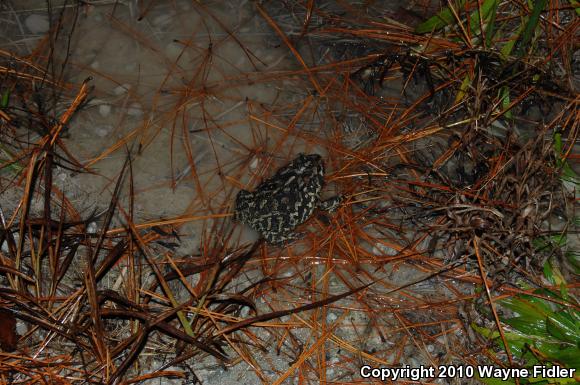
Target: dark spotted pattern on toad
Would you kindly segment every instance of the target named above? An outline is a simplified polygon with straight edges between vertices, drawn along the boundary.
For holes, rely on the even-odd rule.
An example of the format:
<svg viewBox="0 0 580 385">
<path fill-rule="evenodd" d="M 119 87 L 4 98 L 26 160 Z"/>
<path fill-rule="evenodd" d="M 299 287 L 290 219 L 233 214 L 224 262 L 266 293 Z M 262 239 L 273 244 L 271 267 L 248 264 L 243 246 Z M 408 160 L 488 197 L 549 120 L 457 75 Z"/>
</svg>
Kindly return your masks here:
<svg viewBox="0 0 580 385">
<path fill-rule="evenodd" d="M 278 245 L 286 241 L 290 241 L 296 238 L 293 230 L 308 219 L 316 208 L 328 209 L 340 202 L 337 197 L 324 202 L 320 202 L 320 192 L 324 183 L 324 164 L 320 155 L 316 154 L 301 154 L 287 165 L 281 168 L 270 178 L 264 181 L 252 192 L 242 190 L 236 195 L 234 220 L 247 225 L 261 234 L 268 243 Z"/>
</svg>

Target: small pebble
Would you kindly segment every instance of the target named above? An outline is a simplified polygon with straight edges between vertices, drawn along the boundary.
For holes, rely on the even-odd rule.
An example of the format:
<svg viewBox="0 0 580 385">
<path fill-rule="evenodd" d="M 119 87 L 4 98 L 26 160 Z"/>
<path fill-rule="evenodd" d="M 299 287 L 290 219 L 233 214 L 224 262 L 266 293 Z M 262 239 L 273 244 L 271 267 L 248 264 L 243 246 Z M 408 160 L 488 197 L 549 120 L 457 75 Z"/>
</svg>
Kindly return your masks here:
<svg viewBox="0 0 580 385">
<path fill-rule="evenodd" d="M 97 126 L 95 129 L 95 134 L 99 137 L 103 138 L 109 135 L 112 130 L 112 127 L 109 125 L 100 125 L 102 126 Z"/>
<path fill-rule="evenodd" d="M 43 34 L 49 31 L 50 25 L 49 20 L 47 15 L 37 14 L 31 14 L 26 18 L 25 23 L 26 28 L 33 34 Z"/>
<path fill-rule="evenodd" d="M 26 334 L 29 331 L 28 326 L 26 323 L 21 321 L 22 320 L 17 320 L 16 325 L 16 330 L 17 334 L 21 336 Z"/>
<path fill-rule="evenodd" d="M 332 365 L 336 364 L 340 362 L 340 358 L 337 356 L 332 356 L 334 357 L 329 357 L 328 362 L 331 366 Z"/>
<path fill-rule="evenodd" d="M 246 307 L 243 307 L 240 313 L 240 316 L 242 319 L 247 318 L 250 313 L 250 309 L 251 310 L 248 306 L 244 306 Z"/>
<path fill-rule="evenodd" d="M 98 109 L 100 115 L 104 117 L 106 117 L 110 114 L 111 110 L 111 106 L 107 104 L 101 104 Z"/>
<path fill-rule="evenodd" d="M 332 313 L 328 313 L 327 317 L 327 322 L 330 324 L 334 323 L 337 320 L 338 316 L 336 314 Z"/>
<path fill-rule="evenodd" d="M 139 103 L 135 102 L 131 104 L 127 110 L 127 113 L 129 116 L 138 117 L 142 115 L 143 115 L 143 111 L 142 107 Z"/>
<path fill-rule="evenodd" d="M 381 243 L 377 243 L 374 247 L 373 245 L 372 253 L 377 256 L 391 256 L 396 255 L 397 252 L 391 248 Z"/>
<path fill-rule="evenodd" d="M 98 61 L 95 61 L 91 63 L 90 66 L 93 69 L 98 69 L 100 65 Z"/>
<path fill-rule="evenodd" d="M 258 166 L 259 161 L 257 157 L 253 159 L 249 166 L 250 170 L 254 171 Z"/>
<path fill-rule="evenodd" d="M 9 251 L 9 247 L 7 242 L 2 242 L 0 250 L 6 253 L 10 252 Z M 17 233 L 13 233 L 13 237 L 15 242 L 18 243 L 19 238 L 19 234 Z"/>
<path fill-rule="evenodd" d="M 87 229 L 87 233 L 91 234 L 95 234 L 97 231 L 97 224 L 94 222 L 92 222 L 88 224 Z"/>
<path fill-rule="evenodd" d="M 408 365 L 411 367 L 419 367 L 420 365 L 419 361 L 413 357 L 409 357 L 408 361 Z"/>
<path fill-rule="evenodd" d="M 169 14 L 162 14 L 155 17 L 152 22 L 154 26 L 162 26 L 166 25 L 170 23 L 173 17 L 173 15 Z"/>
</svg>

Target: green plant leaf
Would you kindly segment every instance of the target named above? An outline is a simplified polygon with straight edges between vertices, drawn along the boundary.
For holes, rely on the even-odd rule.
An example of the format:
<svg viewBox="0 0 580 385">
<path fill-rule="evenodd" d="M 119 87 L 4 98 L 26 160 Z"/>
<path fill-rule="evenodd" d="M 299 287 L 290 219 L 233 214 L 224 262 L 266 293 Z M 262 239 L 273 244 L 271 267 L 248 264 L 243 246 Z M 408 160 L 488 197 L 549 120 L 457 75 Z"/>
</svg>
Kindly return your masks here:
<svg viewBox="0 0 580 385">
<path fill-rule="evenodd" d="M 580 274 L 580 252 L 573 251 L 565 253 L 565 255 L 570 263 L 574 268 L 576 274 Z"/>
<path fill-rule="evenodd" d="M 499 337 L 499 332 L 490 330 L 490 329 L 476 325 L 477 324 L 473 323 L 472 322 L 471 327 L 483 336 L 489 338 L 495 338 Z"/>
<path fill-rule="evenodd" d="M 510 56 L 513 49 L 523 29 L 523 25 L 520 25 L 517 30 L 517 31 L 514 32 L 514 36 L 511 36 L 509 40 L 504 45 L 500 50 L 500 54 L 503 59 L 507 59 Z"/>
<path fill-rule="evenodd" d="M 482 19 L 484 24 L 488 23 L 491 14 L 493 14 L 493 18 L 495 19 L 495 14 L 499 1 L 497 0 L 485 0 L 481 7 L 482 15 L 483 13 Z M 476 8 L 474 12 L 472 12 L 470 18 L 470 22 L 471 30 L 474 35 L 479 34 L 480 28 L 479 8 Z"/>
<path fill-rule="evenodd" d="M 570 3 L 575 10 L 576 14 L 580 16 L 580 2 L 576 0 L 569 0 Z"/>
<path fill-rule="evenodd" d="M 550 236 L 540 237 L 533 240 L 532 239 L 532 243 L 536 250 L 537 251 L 541 251 L 547 249 L 550 251 L 559 248 L 566 246 L 567 238 L 565 234 L 555 234 Z"/>
<path fill-rule="evenodd" d="M 438 14 L 421 23 L 415 28 L 415 32 L 420 34 L 429 32 L 437 30 L 442 28 L 448 25 L 452 24 L 455 19 L 454 15 L 449 7 L 444 7 Z M 465 4 L 465 0 L 460 0 L 455 3 L 455 9 L 461 8 Z"/>
<path fill-rule="evenodd" d="M 508 111 L 504 114 L 507 119 L 511 119 L 512 115 L 511 110 L 507 110 L 508 109 L 511 103 L 510 92 L 510 90 L 508 86 L 502 86 L 499 92 L 500 94 L 499 96 L 501 100 L 501 104 L 503 109 Z"/>
<path fill-rule="evenodd" d="M 569 300 L 568 289 L 565 280 L 561 272 L 557 267 L 552 267 L 552 261 L 548 260 L 544 263 L 544 267 L 543 269 L 544 273 L 544 277 L 548 280 L 549 283 L 553 285 L 560 286 L 560 290 L 561 298 L 565 300 Z"/>
<path fill-rule="evenodd" d="M 562 164 L 557 162 L 562 162 L 561 158 L 563 146 L 561 134 L 560 133 L 556 133 L 553 138 L 554 142 L 553 141 L 554 153 L 555 151 L 557 165 L 559 166 Z"/>
<path fill-rule="evenodd" d="M 580 324 L 580 311 L 574 310 L 576 309 L 571 309 L 568 313 L 573 320 L 578 324 Z"/>
<path fill-rule="evenodd" d="M 500 304 L 510 309 L 519 315 L 530 320 L 544 320 L 546 316 L 553 313 L 552 307 L 543 300 L 530 296 L 522 296 L 509 298 L 499 301 Z"/>
<path fill-rule="evenodd" d="M 572 183 L 577 186 L 580 184 L 580 177 L 572 168 L 569 164 L 568 162 L 564 162 L 563 166 L 562 167 L 562 180 L 568 181 L 568 182 Z"/>
<path fill-rule="evenodd" d="M 548 289 L 542 288 L 544 289 L 537 289 L 534 293 L 538 295 L 544 296 L 550 298 L 552 298 L 558 301 L 565 300 L 563 301 L 568 301 L 567 297 L 563 296 L 562 291 L 558 292 Z M 542 301 L 553 309 L 552 312 L 557 312 L 562 310 L 557 306 L 554 302 L 549 300 L 540 299 L 538 300 Z M 565 285 L 566 283 L 563 279 L 561 286 Z"/>
<path fill-rule="evenodd" d="M 556 266 L 549 262 L 544 265 L 544 271 L 548 280 L 555 285 L 561 287 L 560 292 L 554 290 L 543 288 L 535 290 L 533 295 L 520 295 L 499 301 L 498 304 L 513 311 L 517 316 L 509 318 L 505 316 L 500 317 L 504 323 L 510 326 L 510 330 L 503 333 L 512 356 L 524 362 L 527 368 L 537 365 L 553 362 L 580 371 L 580 312 L 573 306 L 567 307 L 551 302 L 549 298 L 569 302 L 573 305 L 577 304 L 575 298 L 567 294 L 566 282 L 564 277 Z M 498 348 L 505 351 L 503 342 L 500 337 L 499 332 L 471 324 L 474 330 L 485 337 L 493 341 L 496 348 L 487 352 L 493 356 L 500 359 L 495 350 Z M 537 377 L 519 380 L 521 384 L 545 385 L 550 384 L 568 384 L 575 383 L 575 379 L 564 378 L 558 379 Z M 565 237 L 554 238 L 545 237 L 539 241 L 541 247 L 554 247 L 554 243 L 565 242 Z M 486 383 L 496 385 L 493 381 L 487 381 L 481 380 Z"/>
<path fill-rule="evenodd" d="M 521 39 L 517 44 L 516 55 L 519 57 L 523 57 L 528 49 L 533 34 L 538 25 L 540 15 L 543 11 L 547 3 L 547 0 L 535 0 L 532 12 L 525 26 Z"/>
<path fill-rule="evenodd" d="M 499 4 L 499 1 L 495 1 L 494 0 L 492 10 L 491 8 L 489 16 L 490 14 L 489 20 L 487 20 L 486 38 L 486 46 L 491 48 L 493 36 L 495 35 L 495 23 L 497 12 L 497 8 Z"/>
<path fill-rule="evenodd" d="M 546 342 L 539 342 L 535 344 L 535 348 L 543 355 L 553 361 L 556 361 L 568 367 L 573 368 L 580 368 L 580 349 L 576 346 L 566 346 L 560 343 Z"/>
<path fill-rule="evenodd" d="M 455 103 L 458 103 L 465 97 L 466 91 L 469 87 L 471 85 L 471 81 L 472 81 L 469 75 L 466 75 L 464 78 L 455 98 Z"/>
<path fill-rule="evenodd" d="M 566 384 L 571 382 L 569 381 L 575 382 L 575 378 L 549 378 L 547 379 L 541 376 L 537 376 L 539 377 L 531 377 L 526 380 L 528 380 L 530 384 L 538 385 L 547 384 Z"/>
<path fill-rule="evenodd" d="M 527 317 L 514 317 L 506 320 L 504 322 L 520 332 L 524 334 L 531 335 L 529 334 L 544 337 L 548 337 L 549 335 L 546 329 L 546 321 L 543 319 L 539 319 L 531 320 Z"/>
<path fill-rule="evenodd" d="M 9 104 L 10 91 L 7 88 L 3 93 L 0 102 L 0 108 L 7 108 Z"/>
<path fill-rule="evenodd" d="M 547 349 L 541 346 L 537 346 L 538 350 L 543 353 L 550 353 L 545 356 L 552 361 L 556 361 L 564 366 L 568 368 L 575 368 L 577 372 L 580 370 L 580 351 L 577 347 L 561 348 L 557 349 L 551 348 Z"/>
<path fill-rule="evenodd" d="M 547 317 L 546 327 L 548 332 L 553 336 L 561 340 L 566 341 L 577 344 L 580 343 L 580 324 L 575 322 L 570 315 L 565 312 L 561 312 Z"/>
<path fill-rule="evenodd" d="M 554 285 L 555 283 L 555 278 L 554 276 L 552 267 L 550 262 L 548 261 L 547 260 L 544 264 L 543 269 L 544 276 L 548 281 L 550 284 Z"/>
<path fill-rule="evenodd" d="M 562 169 L 562 174 L 561 179 L 568 182 L 572 183 L 577 186 L 580 185 L 580 177 L 571 167 L 566 160 L 562 158 L 563 152 L 563 147 L 561 135 L 560 133 L 556 133 L 553 138 L 554 142 L 553 143 L 554 151 L 556 159 L 556 165 Z"/>
</svg>

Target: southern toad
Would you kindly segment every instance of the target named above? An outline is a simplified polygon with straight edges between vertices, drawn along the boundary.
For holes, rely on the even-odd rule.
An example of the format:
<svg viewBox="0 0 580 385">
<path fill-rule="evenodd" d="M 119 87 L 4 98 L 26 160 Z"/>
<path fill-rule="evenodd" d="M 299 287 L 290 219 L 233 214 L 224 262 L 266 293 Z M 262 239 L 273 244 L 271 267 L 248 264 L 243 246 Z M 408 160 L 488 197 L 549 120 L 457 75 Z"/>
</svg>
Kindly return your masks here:
<svg viewBox="0 0 580 385">
<path fill-rule="evenodd" d="M 340 198 L 335 197 L 325 201 L 320 201 L 320 192 L 324 183 L 324 162 L 319 154 L 301 154 L 287 165 L 281 168 L 270 178 L 264 181 L 252 192 L 244 190 L 239 191 L 236 197 L 234 220 L 248 225 L 262 235 L 269 244 L 278 245 L 297 238 L 293 231 L 297 226 L 303 223 L 311 216 L 315 209 L 332 210 L 340 203 Z"/>
</svg>

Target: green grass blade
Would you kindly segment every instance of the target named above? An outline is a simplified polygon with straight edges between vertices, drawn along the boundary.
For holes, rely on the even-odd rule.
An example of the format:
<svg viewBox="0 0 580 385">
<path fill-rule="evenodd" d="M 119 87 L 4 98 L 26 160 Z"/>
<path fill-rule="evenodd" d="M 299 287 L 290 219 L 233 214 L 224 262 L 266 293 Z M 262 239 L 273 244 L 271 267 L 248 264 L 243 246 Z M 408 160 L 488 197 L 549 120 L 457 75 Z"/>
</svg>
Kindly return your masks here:
<svg viewBox="0 0 580 385">
<path fill-rule="evenodd" d="M 418 25 L 415 29 L 415 33 L 425 33 L 437 30 L 449 25 L 453 23 L 455 19 L 453 13 L 449 7 L 445 7 L 436 15 L 430 18 L 424 22 Z M 455 3 L 455 8 L 457 9 L 461 7 L 465 4 L 465 0 L 460 0 Z"/>
<path fill-rule="evenodd" d="M 521 39 L 518 43 L 518 47 L 516 50 L 516 55 L 519 57 L 523 57 L 526 53 L 526 51 L 531 40 L 533 33 L 537 28 L 541 12 L 543 11 L 547 3 L 547 0 L 535 0 L 533 9 L 532 13 L 524 29 Z"/>
<path fill-rule="evenodd" d="M 9 104 L 9 100 L 10 92 L 7 88 L 2 95 L 0 102 L 0 108 L 7 108 Z"/>
<path fill-rule="evenodd" d="M 500 50 L 501 58 L 506 59 L 510 56 L 519 37 L 523 28 L 523 25 L 520 25 L 517 30 L 517 31 L 514 32 L 514 37 L 509 39 L 502 47 Z"/>
<path fill-rule="evenodd" d="M 580 274 L 580 252 L 573 251 L 575 252 L 569 252 L 565 254 L 566 257 L 575 270 L 575 274 Z"/>
<path fill-rule="evenodd" d="M 495 18 L 495 14 L 499 1 L 497 0 L 485 0 L 481 7 L 483 24 L 485 24 L 489 22 L 488 18 L 490 18 L 490 13 L 494 20 Z M 477 9 L 470 15 L 470 22 L 471 30 L 474 35 L 478 34 L 480 31 L 480 22 L 479 9 Z"/>
<path fill-rule="evenodd" d="M 490 17 L 487 24 L 486 35 L 485 37 L 486 41 L 486 46 L 491 48 L 493 37 L 495 34 L 495 23 L 499 1 L 494 1 L 493 3 L 493 7 L 491 8 Z"/>
<path fill-rule="evenodd" d="M 505 114 L 504 114 L 507 119 L 511 119 L 512 115 L 511 110 L 507 110 L 508 109 L 511 103 L 510 92 L 509 87 L 507 86 L 502 86 L 499 92 L 500 94 L 502 109 L 506 110 Z"/>
<path fill-rule="evenodd" d="M 560 133 L 556 133 L 554 136 L 554 140 L 553 144 L 556 161 L 556 165 L 562 169 L 561 179 L 565 181 L 574 184 L 577 188 L 580 184 L 580 177 L 572 168 L 565 159 L 562 158 L 563 151 L 563 147 L 562 138 Z"/>
<path fill-rule="evenodd" d="M 575 10 L 576 14 L 580 16 L 580 2 L 576 0 L 569 0 L 570 3 Z"/>
</svg>

